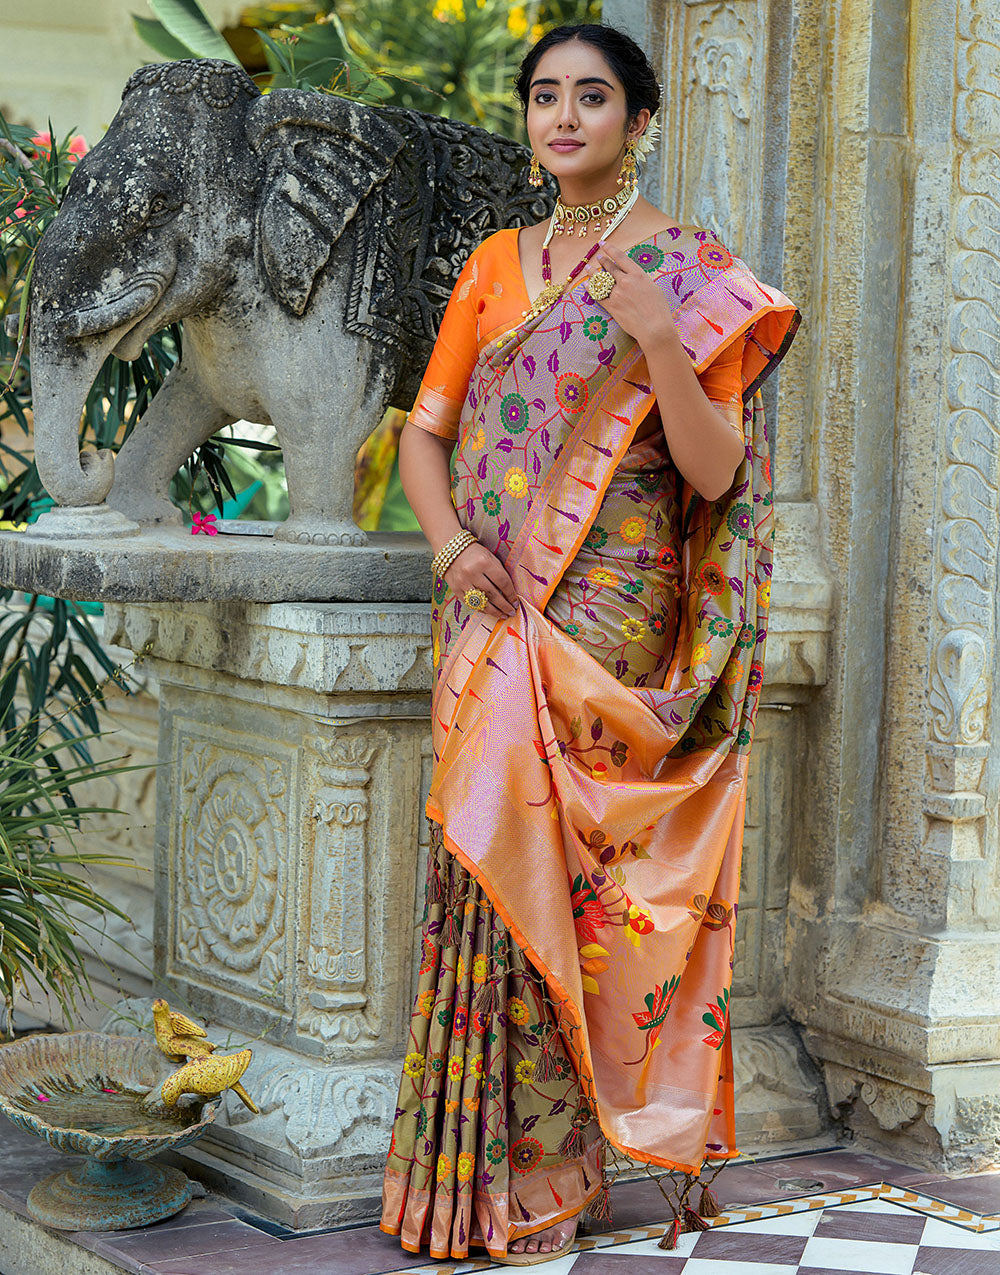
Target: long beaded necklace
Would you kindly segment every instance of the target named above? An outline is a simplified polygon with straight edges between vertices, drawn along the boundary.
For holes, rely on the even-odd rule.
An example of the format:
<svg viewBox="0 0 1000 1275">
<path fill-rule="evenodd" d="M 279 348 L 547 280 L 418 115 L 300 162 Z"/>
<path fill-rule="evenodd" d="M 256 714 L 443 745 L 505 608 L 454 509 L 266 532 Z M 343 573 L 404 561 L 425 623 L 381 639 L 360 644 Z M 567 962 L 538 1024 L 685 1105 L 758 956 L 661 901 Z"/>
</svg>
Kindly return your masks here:
<svg viewBox="0 0 1000 1275">
<path fill-rule="evenodd" d="M 556 228 L 556 219 L 554 214 L 543 242 L 541 255 L 542 265 L 543 289 L 529 309 L 523 312 L 522 320 L 528 320 L 535 317 L 555 302 L 567 286 L 573 282 L 586 267 L 600 244 L 601 240 L 596 241 L 572 270 L 562 284 L 553 283 L 551 261 L 549 246 Z M 620 225 L 637 201 L 639 193 L 637 186 L 631 192 L 627 200 L 607 226 L 603 238 L 606 239 Z"/>
</svg>

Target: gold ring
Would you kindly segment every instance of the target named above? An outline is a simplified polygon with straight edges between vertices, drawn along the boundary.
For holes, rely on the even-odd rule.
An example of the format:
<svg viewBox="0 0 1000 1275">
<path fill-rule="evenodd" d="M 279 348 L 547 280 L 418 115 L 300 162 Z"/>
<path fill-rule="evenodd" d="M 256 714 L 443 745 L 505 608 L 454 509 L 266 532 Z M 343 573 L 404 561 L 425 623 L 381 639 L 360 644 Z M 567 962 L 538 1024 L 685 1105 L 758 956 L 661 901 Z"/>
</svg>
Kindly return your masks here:
<svg viewBox="0 0 1000 1275">
<path fill-rule="evenodd" d="M 611 293 L 616 283 L 614 276 L 605 269 L 599 269 L 590 278 L 587 283 L 587 291 L 593 299 L 600 301 L 606 299 Z"/>
<path fill-rule="evenodd" d="M 488 602 L 487 594 L 482 590 L 474 587 L 466 591 L 464 598 L 465 604 L 470 610 L 478 612 L 484 610 Z"/>
</svg>

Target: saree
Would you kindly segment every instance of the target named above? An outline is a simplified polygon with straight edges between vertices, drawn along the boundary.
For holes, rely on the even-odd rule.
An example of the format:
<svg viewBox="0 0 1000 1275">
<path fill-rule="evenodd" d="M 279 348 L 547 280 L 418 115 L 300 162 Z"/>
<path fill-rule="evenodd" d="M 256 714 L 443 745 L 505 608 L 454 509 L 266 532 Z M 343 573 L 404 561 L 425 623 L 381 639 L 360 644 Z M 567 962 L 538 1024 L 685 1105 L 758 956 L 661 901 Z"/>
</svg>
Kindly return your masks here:
<svg viewBox="0 0 1000 1275">
<path fill-rule="evenodd" d="M 702 229 L 673 226 L 628 251 L 662 291 L 696 373 L 727 349 L 739 349 L 738 414 L 746 451 L 727 495 L 709 502 L 690 489 L 671 463 L 661 431 L 635 445 L 635 433 L 656 404 L 643 352 L 577 280 L 543 313 L 490 330 L 489 305 L 477 304 L 480 343 L 460 412 L 451 493 L 460 521 L 504 563 L 519 596 L 515 615 L 499 622 L 471 611 L 437 579 L 432 598 L 434 771 L 426 810 L 433 828 L 419 988 L 384 1185 L 382 1227 L 415 1251 L 429 1238 L 432 1257 L 464 1256 L 473 1242 L 502 1257 L 509 1242 L 580 1210 L 601 1191 L 604 1150 L 696 1177 L 706 1163 L 736 1156 L 729 1004 L 747 776 L 767 633 L 773 510 L 767 430 L 758 388 L 788 349 L 799 320 L 796 307 Z M 444 434 L 443 396 L 428 385 L 410 420 Z"/>
</svg>

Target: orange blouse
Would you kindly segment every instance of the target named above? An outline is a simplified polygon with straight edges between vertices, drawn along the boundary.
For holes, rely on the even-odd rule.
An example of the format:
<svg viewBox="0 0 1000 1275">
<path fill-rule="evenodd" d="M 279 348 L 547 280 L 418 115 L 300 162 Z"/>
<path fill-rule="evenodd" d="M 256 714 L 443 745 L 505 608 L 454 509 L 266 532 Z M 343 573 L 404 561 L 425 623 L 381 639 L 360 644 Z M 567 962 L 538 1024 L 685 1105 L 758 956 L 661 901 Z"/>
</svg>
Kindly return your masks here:
<svg viewBox="0 0 1000 1275">
<path fill-rule="evenodd" d="M 457 439 L 461 413 L 471 375 L 482 350 L 495 335 L 515 327 L 530 304 L 520 263 L 517 227 L 494 233 L 473 251 L 455 283 L 409 422 L 442 438 Z M 742 430 L 741 409 L 744 332 L 727 345 L 698 376 L 708 399 L 719 406 L 735 429 Z"/>
</svg>

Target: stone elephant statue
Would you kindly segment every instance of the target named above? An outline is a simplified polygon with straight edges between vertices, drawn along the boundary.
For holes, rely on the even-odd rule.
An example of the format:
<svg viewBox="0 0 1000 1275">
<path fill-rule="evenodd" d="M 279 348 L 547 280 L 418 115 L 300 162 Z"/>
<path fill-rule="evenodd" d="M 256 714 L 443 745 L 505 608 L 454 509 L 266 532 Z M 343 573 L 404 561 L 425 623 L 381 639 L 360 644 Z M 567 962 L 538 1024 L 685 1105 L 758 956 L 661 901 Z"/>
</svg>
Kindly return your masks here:
<svg viewBox="0 0 1000 1275">
<path fill-rule="evenodd" d="M 79 162 L 68 185 L 61 210 L 40 243 L 31 291 L 31 357 L 37 463 L 41 479 L 58 505 L 74 507 L 102 535 L 101 510 L 142 525 L 180 521 L 167 493 L 173 475 L 194 449 L 222 427 L 241 418 L 274 425 L 283 448 L 291 509 L 275 534 L 286 541 L 362 545 L 366 539 L 351 518 L 355 453 L 390 403 L 407 409 L 413 400 L 448 296 L 469 248 L 494 229 L 540 219 L 551 207 L 551 194 L 527 187 L 524 148 L 477 128 L 397 108 L 370 108 L 336 96 L 288 89 L 263 96 L 243 70 L 223 61 L 190 60 L 143 67 L 128 80 L 119 109 L 102 141 Z M 106 355 L 135 359 L 150 334 L 183 319 L 183 355 L 117 455 L 78 449 L 80 407 Z"/>
</svg>

